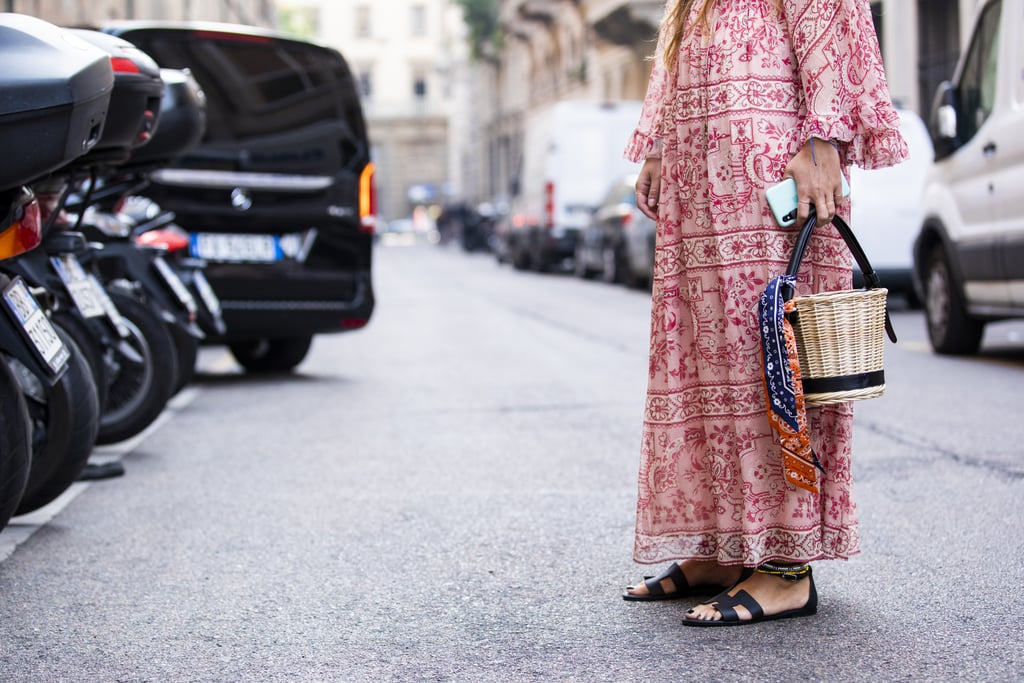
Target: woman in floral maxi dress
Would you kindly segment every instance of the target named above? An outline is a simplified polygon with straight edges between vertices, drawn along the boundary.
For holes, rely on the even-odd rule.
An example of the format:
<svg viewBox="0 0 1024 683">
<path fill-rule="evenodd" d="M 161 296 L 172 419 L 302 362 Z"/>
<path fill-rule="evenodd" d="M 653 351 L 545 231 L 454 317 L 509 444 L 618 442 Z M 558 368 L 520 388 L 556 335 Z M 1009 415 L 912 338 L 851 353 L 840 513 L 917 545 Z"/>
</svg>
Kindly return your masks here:
<svg viewBox="0 0 1024 683">
<path fill-rule="evenodd" d="M 673 561 L 664 573 L 627 589 L 626 600 L 654 600 L 724 592 L 687 612 L 682 622 L 691 625 L 730 625 L 815 613 L 817 602 L 809 561 L 850 557 L 860 550 L 850 468 L 852 409 L 849 403 L 807 410 L 813 448 L 823 465 L 816 494 L 785 482 L 781 454 L 767 416 L 757 315 L 758 300 L 770 279 L 784 272 L 798 230 L 778 227 L 765 200 L 765 190 L 789 175 L 796 180 L 800 201 L 798 225 L 802 225 L 812 205 L 823 222 L 849 213 L 839 177 L 853 163 L 870 169 L 899 163 L 908 153 L 889 94 L 867 0 L 669 0 L 640 122 L 626 149 L 627 158 L 645 162 L 637 186 L 638 204 L 658 222 L 648 389 L 643 432 L 634 559 L 645 564 Z M 832 226 L 817 228 L 798 278 L 798 294 L 850 288 L 852 259 Z"/>
</svg>

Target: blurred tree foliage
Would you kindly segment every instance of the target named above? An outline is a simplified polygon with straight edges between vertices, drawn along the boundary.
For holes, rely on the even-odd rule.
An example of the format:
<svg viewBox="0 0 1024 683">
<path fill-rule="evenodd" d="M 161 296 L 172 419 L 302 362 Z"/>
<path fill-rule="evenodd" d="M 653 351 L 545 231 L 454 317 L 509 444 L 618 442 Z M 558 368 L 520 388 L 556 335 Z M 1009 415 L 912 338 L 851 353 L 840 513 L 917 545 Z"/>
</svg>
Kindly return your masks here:
<svg viewBox="0 0 1024 683">
<path fill-rule="evenodd" d="M 458 0 L 464 11 L 464 19 L 470 30 L 470 36 L 473 58 L 487 58 L 495 53 L 493 49 L 499 46 L 500 36 L 498 17 L 498 6 L 499 0 Z"/>
<path fill-rule="evenodd" d="M 278 26 L 281 30 L 311 39 L 316 39 L 320 37 L 320 19 L 318 9 L 310 7 L 277 6 L 277 13 Z"/>
</svg>

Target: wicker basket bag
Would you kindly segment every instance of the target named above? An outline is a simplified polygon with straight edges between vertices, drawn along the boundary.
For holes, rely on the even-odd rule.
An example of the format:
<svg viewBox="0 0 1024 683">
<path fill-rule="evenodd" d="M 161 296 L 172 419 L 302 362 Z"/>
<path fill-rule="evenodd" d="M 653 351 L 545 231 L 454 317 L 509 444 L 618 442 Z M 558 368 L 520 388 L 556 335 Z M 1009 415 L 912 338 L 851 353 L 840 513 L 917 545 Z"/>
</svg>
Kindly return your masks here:
<svg viewBox="0 0 1024 683">
<path fill-rule="evenodd" d="M 885 392 L 885 381 L 883 365 L 885 336 L 895 342 L 896 338 L 886 307 L 887 290 L 879 286 L 879 279 L 847 223 L 837 215 L 832 222 L 852 253 L 864 277 L 865 289 L 827 292 L 803 296 L 793 296 L 793 290 L 782 292 L 786 300 L 792 299 L 795 309 L 790 318 L 796 340 L 805 404 L 811 406 L 879 397 Z M 786 272 L 795 276 L 798 272 L 813 229 L 817 222 L 813 211 L 799 235 Z"/>
</svg>

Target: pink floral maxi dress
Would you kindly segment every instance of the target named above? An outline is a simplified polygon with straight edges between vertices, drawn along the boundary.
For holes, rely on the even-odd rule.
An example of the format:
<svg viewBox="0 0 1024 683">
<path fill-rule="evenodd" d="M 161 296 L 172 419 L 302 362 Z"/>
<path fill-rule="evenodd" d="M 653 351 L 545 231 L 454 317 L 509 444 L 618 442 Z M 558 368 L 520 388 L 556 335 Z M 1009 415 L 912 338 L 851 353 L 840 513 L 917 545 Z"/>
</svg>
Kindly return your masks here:
<svg viewBox="0 0 1024 683">
<path fill-rule="evenodd" d="M 901 161 L 907 154 L 885 78 L 867 0 L 716 0 L 706 26 L 700 25 L 684 38 L 674 74 L 662 63 L 663 29 L 640 122 L 625 152 L 635 162 L 661 151 L 662 173 L 653 292 L 649 380 L 643 432 L 634 559 L 642 564 L 695 558 L 753 567 L 765 561 L 805 561 L 853 556 L 860 548 L 850 469 L 853 411 L 849 403 L 807 410 L 813 445 L 825 468 L 817 495 L 784 482 L 780 451 L 767 418 L 756 312 L 758 298 L 771 278 L 785 271 L 797 230 L 778 227 L 763 196 L 766 188 L 780 181 L 787 163 L 811 136 L 837 141 L 844 166 L 885 167 Z M 813 237 L 799 276 L 798 293 L 850 288 L 852 259 L 841 238 L 830 226 Z M 848 217 L 848 202 L 842 203 L 839 214 Z"/>
</svg>

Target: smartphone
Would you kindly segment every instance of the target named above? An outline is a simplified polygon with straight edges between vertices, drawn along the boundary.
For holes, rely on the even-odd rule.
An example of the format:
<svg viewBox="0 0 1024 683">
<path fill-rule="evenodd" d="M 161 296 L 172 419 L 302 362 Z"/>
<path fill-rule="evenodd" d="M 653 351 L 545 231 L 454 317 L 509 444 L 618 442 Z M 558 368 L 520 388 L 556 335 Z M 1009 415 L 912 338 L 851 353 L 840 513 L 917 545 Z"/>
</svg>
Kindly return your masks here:
<svg viewBox="0 0 1024 683">
<path fill-rule="evenodd" d="M 795 223 L 798 209 L 798 199 L 795 181 L 791 178 L 786 178 L 782 182 L 767 189 L 765 195 L 776 221 L 782 226 L 787 227 Z M 844 197 L 849 196 L 850 190 L 846 177 L 842 174 L 842 192 Z"/>
</svg>

